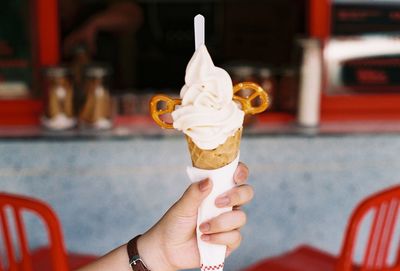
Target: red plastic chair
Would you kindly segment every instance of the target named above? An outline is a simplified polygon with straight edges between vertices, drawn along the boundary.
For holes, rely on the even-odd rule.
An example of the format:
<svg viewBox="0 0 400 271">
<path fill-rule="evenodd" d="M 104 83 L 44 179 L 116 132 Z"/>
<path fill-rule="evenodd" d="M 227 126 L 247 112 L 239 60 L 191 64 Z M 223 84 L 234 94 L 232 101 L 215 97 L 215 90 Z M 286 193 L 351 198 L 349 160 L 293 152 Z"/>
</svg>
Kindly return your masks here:
<svg viewBox="0 0 400 271">
<path fill-rule="evenodd" d="M 395 226 L 397 226 L 400 201 L 400 186 L 394 186 L 394 187 L 373 195 L 367 198 L 360 203 L 353 213 L 350 219 L 345 236 L 341 252 L 339 258 L 309 246 L 302 246 L 292 251 L 280 256 L 264 260 L 244 270 L 245 271 L 357 271 L 400 271 L 400 248 L 398 243 L 394 247 L 397 257 L 393 264 L 388 264 L 389 250 L 392 244 Z M 374 211 L 371 226 L 363 259 L 360 266 L 353 264 L 353 260 L 356 242 L 359 230 L 364 218 L 370 211 Z"/>
<path fill-rule="evenodd" d="M 65 248 L 60 224 L 56 215 L 50 207 L 45 203 L 35 199 L 0 192 L 0 230 L 3 243 L 2 247 L 6 249 L 5 253 L 8 264 L 2 263 L 2 259 L 0 256 L 0 271 L 48 271 L 52 270 L 63 271 L 69 271 L 80 267 L 94 260 L 96 257 L 88 255 L 71 254 L 67 255 Z M 26 211 L 31 212 L 41 218 L 46 226 L 49 240 L 49 246 L 30 251 L 27 239 L 27 234 L 22 215 Z M 15 226 L 16 240 L 18 243 L 20 254 L 17 258 L 16 248 L 13 243 L 13 237 L 9 222 L 11 217 L 14 217 Z M 13 215 L 6 215 L 6 209 L 11 210 Z"/>
</svg>

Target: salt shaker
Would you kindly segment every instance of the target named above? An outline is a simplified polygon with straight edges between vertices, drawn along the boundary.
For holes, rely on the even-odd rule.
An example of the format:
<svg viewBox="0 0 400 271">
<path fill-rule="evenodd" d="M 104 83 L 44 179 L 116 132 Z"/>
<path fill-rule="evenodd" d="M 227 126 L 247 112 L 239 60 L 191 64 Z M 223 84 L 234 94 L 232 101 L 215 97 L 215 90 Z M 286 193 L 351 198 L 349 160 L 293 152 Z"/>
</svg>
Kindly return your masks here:
<svg viewBox="0 0 400 271">
<path fill-rule="evenodd" d="M 79 116 L 80 126 L 84 128 L 103 129 L 110 129 L 112 126 L 112 114 L 110 93 L 106 82 L 109 71 L 105 66 L 94 65 L 86 68 L 85 75 L 84 92 L 85 90 L 85 101 Z"/>
<path fill-rule="evenodd" d="M 70 80 L 67 68 L 59 66 L 46 68 L 45 75 L 44 115 L 41 120 L 43 125 L 47 128 L 53 130 L 64 130 L 73 127 L 76 123 L 73 113 L 73 88 Z"/>
</svg>

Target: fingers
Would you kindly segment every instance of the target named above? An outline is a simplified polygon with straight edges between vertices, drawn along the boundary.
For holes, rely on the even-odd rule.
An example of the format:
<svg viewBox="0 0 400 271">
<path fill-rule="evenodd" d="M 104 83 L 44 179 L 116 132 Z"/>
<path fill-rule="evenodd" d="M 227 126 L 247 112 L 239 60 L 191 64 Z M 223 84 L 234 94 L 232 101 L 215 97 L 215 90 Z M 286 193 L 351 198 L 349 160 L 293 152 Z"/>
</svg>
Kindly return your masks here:
<svg viewBox="0 0 400 271">
<path fill-rule="evenodd" d="M 244 226 L 246 223 L 247 218 L 245 213 L 240 210 L 234 210 L 236 211 L 227 212 L 220 215 L 206 222 L 201 224 L 199 228 L 202 233 L 207 234 L 213 234 L 227 232 L 238 229 Z"/>
<path fill-rule="evenodd" d="M 225 207 L 229 207 L 240 206 L 245 204 L 252 200 L 254 196 L 254 191 L 251 185 L 244 184 L 233 188 L 227 192 L 219 196 L 215 201 L 215 205 L 220 208 Z"/>
<path fill-rule="evenodd" d="M 227 249 L 226 256 L 230 255 L 232 251 L 233 251 L 239 247 L 242 239 L 239 229 L 246 224 L 246 214 L 240 210 L 230 212 L 224 213 L 217 217 L 200 225 L 200 230 L 203 234 L 201 235 L 201 239 L 206 242 L 217 244 L 226 245 Z"/>
<path fill-rule="evenodd" d="M 249 170 L 248 168 L 244 163 L 240 162 L 239 162 L 238 166 L 234 174 L 234 182 L 238 185 L 240 185 L 246 183 L 249 174 Z"/>
<path fill-rule="evenodd" d="M 252 200 L 254 196 L 254 191 L 252 187 L 246 184 L 249 173 L 247 166 L 243 163 L 239 162 L 239 164 L 234 174 L 234 182 L 238 185 L 229 191 L 221 195 L 216 199 L 215 204 L 218 208 L 227 207 L 231 207 L 240 206 L 245 204 Z"/>
<path fill-rule="evenodd" d="M 226 245 L 227 247 L 228 255 L 232 251 L 239 247 L 242 239 L 242 237 L 239 231 L 238 230 L 234 230 L 232 231 L 226 232 L 208 235 L 202 235 L 201 238 L 203 241 L 215 244 Z"/>
<path fill-rule="evenodd" d="M 198 209 L 203 200 L 204 200 L 211 191 L 212 183 L 208 178 L 199 182 L 191 184 L 181 197 L 175 204 L 173 207 L 179 214 L 181 216 L 190 216 L 197 215 Z"/>
</svg>

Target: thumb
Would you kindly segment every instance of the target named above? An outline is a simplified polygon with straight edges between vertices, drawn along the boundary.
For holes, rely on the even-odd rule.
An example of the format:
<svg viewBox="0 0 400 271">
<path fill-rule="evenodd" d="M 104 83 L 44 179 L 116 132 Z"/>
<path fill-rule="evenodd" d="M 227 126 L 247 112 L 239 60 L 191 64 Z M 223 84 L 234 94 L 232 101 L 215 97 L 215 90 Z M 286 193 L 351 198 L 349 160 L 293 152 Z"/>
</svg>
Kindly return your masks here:
<svg viewBox="0 0 400 271">
<path fill-rule="evenodd" d="M 205 179 L 199 182 L 191 184 L 179 200 L 175 204 L 174 208 L 180 216 L 192 216 L 197 215 L 198 208 L 199 208 L 203 200 L 211 193 L 212 183 L 209 179 Z"/>
</svg>

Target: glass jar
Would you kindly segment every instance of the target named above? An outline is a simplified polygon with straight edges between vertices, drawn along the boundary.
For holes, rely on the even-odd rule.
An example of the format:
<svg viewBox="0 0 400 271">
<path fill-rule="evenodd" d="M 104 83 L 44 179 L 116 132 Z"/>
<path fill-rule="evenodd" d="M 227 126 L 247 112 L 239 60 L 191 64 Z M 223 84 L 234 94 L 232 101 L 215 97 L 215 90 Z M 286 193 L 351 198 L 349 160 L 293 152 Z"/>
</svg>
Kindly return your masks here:
<svg viewBox="0 0 400 271">
<path fill-rule="evenodd" d="M 109 70 L 103 66 L 96 65 L 87 67 L 85 71 L 85 82 L 84 87 L 85 97 L 85 101 L 81 109 L 79 117 L 80 126 L 84 128 L 105 129 L 110 129 L 112 126 L 112 113 L 110 93 L 107 84 L 107 78 L 109 74 Z"/>
<path fill-rule="evenodd" d="M 45 84 L 44 107 L 44 115 L 42 118 L 42 123 L 46 128 L 54 130 L 61 130 L 68 129 L 74 126 L 76 123 L 73 112 L 73 88 L 70 80 L 68 76 L 68 70 L 64 67 L 58 66 L 45 69 Z"/>
<path fill-rule="evenodd" d="M 255 77 L 255 69 L 253 66 L 245 65 L 236 65 L 238 66 L 233 66 L 228 68 L 229 72 L 230 71 L 233 83 L 234 86 L 238 83 L 243 82 L 255 82 L 256 78 Z"/>
<path fill-rule="evenodd" d="M 268 95 L 269 103 L 269 105 L 267 109 L 269 111 L 274 111 L 276 108 L 276 81 L 271 70 L 268 68 L 260 68 L 257 75 L 260 86 L 263 88 Z"/>
<path fill-rule="evenodd" d="M 256 69 L 254 66 L 246 65 L 242 64 L 244 65 L 235 65 L 227 68 L 230 74 L 232 79 L 233 85 L 244 82 L 253 82 L 258 84 L 259 83 L 256 77 Z M 245 126 L 249 126 L 253 124 L 256 120 L 256 117 L 252 115 L 246 114 L 244 118 L 244 122 L 243 125 Z M 248 89 L 241 89 L 240 91 L 235 94 L 242 97 L 249 97 L 253 92 L 252 90 Z"/>
</svg>

